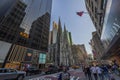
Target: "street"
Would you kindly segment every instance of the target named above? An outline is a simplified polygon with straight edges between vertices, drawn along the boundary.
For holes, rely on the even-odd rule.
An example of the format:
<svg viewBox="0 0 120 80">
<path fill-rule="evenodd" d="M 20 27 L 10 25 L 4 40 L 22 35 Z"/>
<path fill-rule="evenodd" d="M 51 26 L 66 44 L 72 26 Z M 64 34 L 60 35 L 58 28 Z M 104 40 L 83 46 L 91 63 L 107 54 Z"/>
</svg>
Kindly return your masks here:
<svg viewBox="0 0 120 80">
<path fill-rule="evenodd" d="M 0 0 L 0 80 L 58 80 L 120 80 L 120 10 L 119 8 L 120 4 L 120 0 Z"/>
<path fill-rule="evenodd" d="M 56 74 L 45 75 L 41 76 L 37 75 L 29 77 L 27 77 L 23 80 L 57 80 L 60 73 L 54 73 Z M 69 69 L 69 72 L 71 76 L 70 75 L 71 79 L 72 80 L 85 80 L 84 72 L 80 69 L 76 69 L 76 70 L 71 69 L 70 71 Z"/>
<path fill-rule="evenodd" d="M 27 77 L 23 80 L 57 80 L 60 73 L 54 73 L 56 74 L 45 75 L 41 76 L 43 75 L 36 75 Z M 81 68 L 79 69 L 75 69 L 77 70 L 71 69 L 70 68 L 69 72 L 71 76 L 70 75 L 71 79 L 72 80 L 89 80 L 87 77 L 86 79 L 84 73 Z M 115 80 L 120 80 L 120 77 L 119 77 L 114 74 L 113 74 L 115 78 Z M 94 80 L 93 76 L 92 74 L 92 79 Z M 98 80 L 100 80 L 99 78 Z"/>
</svg>

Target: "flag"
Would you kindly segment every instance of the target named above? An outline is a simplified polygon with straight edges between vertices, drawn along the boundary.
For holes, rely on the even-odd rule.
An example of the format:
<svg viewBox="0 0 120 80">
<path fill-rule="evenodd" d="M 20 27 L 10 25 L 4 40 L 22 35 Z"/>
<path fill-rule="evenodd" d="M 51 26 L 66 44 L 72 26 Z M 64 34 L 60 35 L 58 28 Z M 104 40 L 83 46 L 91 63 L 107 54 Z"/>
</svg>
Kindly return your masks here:
<svg viewBox="0 0 120 80">
<path fill-rule="evenodd" d="M 75 13 L 80 16 L 82 16 L 84 12 L 85 11 L 83 11 Z"/>
</svg>

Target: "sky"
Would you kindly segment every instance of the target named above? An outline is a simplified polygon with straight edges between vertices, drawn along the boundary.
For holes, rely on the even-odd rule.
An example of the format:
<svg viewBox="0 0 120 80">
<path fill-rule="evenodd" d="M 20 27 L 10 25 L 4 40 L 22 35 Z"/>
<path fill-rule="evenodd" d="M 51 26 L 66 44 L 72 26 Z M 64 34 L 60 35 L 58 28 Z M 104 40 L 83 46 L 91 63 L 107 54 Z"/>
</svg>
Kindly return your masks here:
<svg viewBox="0 0 120 80">
<path fill-rule="evenodd" d="M 76 12 L 83 11 L 87 12 L 84 0 L 53 0 L 52 7 L 51 22 L 51 29 L 52 27 L 52 23 L 53 21 L 58 22 L 59 17 L 60 17 L 62 25 L 62 27 L 64 27 L 64 23 L 65 24 L 68 31 L 71 32 L 72 36 L 73 44 L 85 44 L 86 49 L 89 55 L 90 52 L 91 54 L 91 48 L 89 44 L 90 40 L 92 37 L 92 32 L 95 31 L 94 25 L 93 24 L 88 14 L 83 14 L 83 16 L 81 17 L 77 15 L 76 16 Z"/>
</svg>

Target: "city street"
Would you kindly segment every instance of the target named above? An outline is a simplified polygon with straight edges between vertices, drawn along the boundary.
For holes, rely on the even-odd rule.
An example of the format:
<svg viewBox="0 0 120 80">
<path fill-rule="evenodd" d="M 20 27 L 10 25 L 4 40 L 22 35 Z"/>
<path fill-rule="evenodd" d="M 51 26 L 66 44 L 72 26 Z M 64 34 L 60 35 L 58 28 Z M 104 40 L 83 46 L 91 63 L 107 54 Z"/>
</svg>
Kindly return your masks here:
<svg viewBox="0 0 120 80">
<path fill-rule="evenodd" d="M 40 75 L 31 76 L 31 78 L 29 77 L 27 77 L 23 80 L 57 80 L 60 73 L 56 73 L 54 74 L 49 75 L 39 76 Z M 84 74 L 81 69 L 77 69 L 75 70 L 71 69 L 69 72 L 71 75 L 71 80 L 85 80 L 85 78 Z"/>
<path fill-rule="evenodd" d="M 23 80 L 58 80 L 58 77 L 60 73 L 54 73 L 56 74 L 45 75 L 41 76 L 43 75 L 36 75 L 27 77 Z M 71 69 L 69 72 L 71 75 L 71 80 L 89 80 L 87 77 L 86 79 L 84 73 L 81 68 L 80 69 L 76 69 L 76 70 Z M 120 77 L 119 77 L 114 74 L 113 75 L 115 78 L 115 80 L 120 80 Z M 92 74 L 92 79 L 94 80 L 93 76 Z M 100 80 L 100 79 L 99 78 L 99 80 Z"/>
<path fill-rule="evenodd" d="M 1 0 L 0 5 L 0 80 L 59 80 L 116 80 L 120 80 L 120 9 L 118 8 L 120 5 L 120 0 L 63 0 Z"/>
</svg>

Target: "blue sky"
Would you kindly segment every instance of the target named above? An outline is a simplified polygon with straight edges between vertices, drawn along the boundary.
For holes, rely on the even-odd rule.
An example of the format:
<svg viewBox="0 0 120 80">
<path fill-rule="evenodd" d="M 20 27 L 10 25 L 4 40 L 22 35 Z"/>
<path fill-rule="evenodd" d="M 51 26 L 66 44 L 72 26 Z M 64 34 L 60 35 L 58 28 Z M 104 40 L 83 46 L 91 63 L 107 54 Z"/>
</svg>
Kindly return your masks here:
<svg viewBox="0 0 120 80">
<path fill-rule="evenodd" d="M 59 17 L 60 17 L 62 25 L 62 28 L 65 23 L 67 30 L 71 32 L 72 34 L 72 39 L 74 44 L 85 44 L 87 52 L 90 53 L 91 53 L 91 49 L 89 43 L 89 42 L 92 37 L 92 32 L 96 30 L 95 29 L 91 20 L 88 14 L 83 14 L 83 16 L 81 17 L 77 15 L 76 16 L 76 12 L 81 11 L 87 11 L 85 6 L 85 2 L 84 1 L 86 0 L 53 0 L 52 12 L 51 19 L 51 28 L 52 26 L 52 22 L 54 21 L 58 22 Z"/>
</svg>

